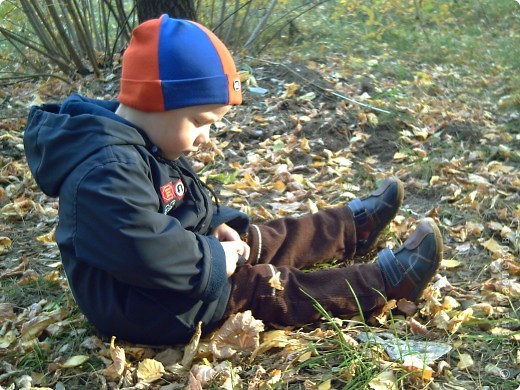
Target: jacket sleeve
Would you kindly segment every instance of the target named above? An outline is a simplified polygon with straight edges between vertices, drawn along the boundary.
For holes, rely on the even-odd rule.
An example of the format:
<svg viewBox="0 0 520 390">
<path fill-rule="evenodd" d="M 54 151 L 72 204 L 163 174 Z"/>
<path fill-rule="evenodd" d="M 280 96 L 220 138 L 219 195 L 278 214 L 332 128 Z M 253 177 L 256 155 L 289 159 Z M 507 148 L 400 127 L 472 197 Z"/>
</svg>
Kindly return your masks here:
<svg viewBox="0 0 520 390">
<path fill-rule="evenodd" d="M 234 229 L 240 234 L 246 233 L 249 227 L 249 217 L 244 213 L 227 206 L 219 206 L 218 208 L 214 206 L 213 217 L 210 226 L 210 232 L 220 225 L 225 223 Z"/>
<path fill-rule="evenodd" d="M 134 159 L 129 162 L 113 161 L 94 168 L 66 184 L 60 194 L 60 207 L 70 207 L 70 221 L 60 221 L 57 238 L 59 244 L 72 247 L 76 261 L 85 262 L 108 273 L 123 283 L 138 287 L 154 289 L 169 289 L 186 294 L 192 298 L 209 301 L 218 297 L 227 279 L 224 249 L 215 237 L 198 234 L 184 229 L 178 219 L 159 213 L 159 201 L 145 163 Z"/>
</svg>

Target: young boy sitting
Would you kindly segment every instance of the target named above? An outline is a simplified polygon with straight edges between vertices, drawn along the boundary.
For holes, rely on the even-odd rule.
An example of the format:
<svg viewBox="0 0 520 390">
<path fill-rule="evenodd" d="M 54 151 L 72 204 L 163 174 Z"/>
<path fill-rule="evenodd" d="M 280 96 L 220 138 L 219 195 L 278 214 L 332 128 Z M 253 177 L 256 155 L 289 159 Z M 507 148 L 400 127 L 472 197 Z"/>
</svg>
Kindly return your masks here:
<svg viewBox="0 0 520 390">
<path fill-rule="evenodd" d="M 28 163 L 38 184 L 47 195 L 59 197 L 59 221 L 56 238 L 70 287 L 79 307 L 101 333 L 134 342 L 150 344 L 174 344 L 188 342 L 199 320 L 207 333 L 232 314 L 248 310 L 259 320 L 282 325 L 300 325 L 321 319 L 309 295 L 335 317 L 358 314 L 358 303 L 364 312 L 383 306 L 386 297 L 416 301 L 437 270 L 442 256 L 441 234 L 431 219 L 422 220 L 399 250 L 383 249 L 374 263 L 305 272 L 299 270 L 333 258 L 347 259 L 368 253 L 375 245 L 379 235 L 395 216 L 403 200 L 403 186 L 396 178 L 387 178 L 373 194 L 339 207 L 324 210 L 298 218 L 282 218 L 260 225 L 250 224 L 247 215 L 227 207 L 213 205 L 210 192 L 200 180 L 184 156 L 209 141 L 211 124 L 221 120 L 231 107 L 242 102 L 240 81 L 231 54 L 213 33 L 199 24 L 163 16 L 137 26 L 123 58 L 122 75 L 118 102 L 101 101 L 73 95 L 60 105 L 52 104 L 32 108 L 24 136 Z M 274 288 L 269 282 L 277 273 L 282 287 Z"/>
</svg>

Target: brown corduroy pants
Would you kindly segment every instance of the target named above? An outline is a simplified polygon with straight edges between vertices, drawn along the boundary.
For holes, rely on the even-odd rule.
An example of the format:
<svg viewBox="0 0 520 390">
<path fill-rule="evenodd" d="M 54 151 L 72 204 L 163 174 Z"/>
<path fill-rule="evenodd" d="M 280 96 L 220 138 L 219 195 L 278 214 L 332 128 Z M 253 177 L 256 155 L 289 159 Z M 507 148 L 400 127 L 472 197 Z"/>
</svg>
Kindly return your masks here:
<svg viewBox="0 0 520 390">
<path fill-rule="evenodd" d="M 283 325 L 301 325 L 319 320 L 321 315 L 315 307 L 311 297 L 333 316 L 351 316 L 359 313 L 358 304 L 363 312 L 368 312 L 386 303 L 383 297 L 385 290 L 383 277 L 377 264 L 360 264 L 339 268 L 333 268 L 304 272 L 301 269 L 335 258 L 348 259 L 354 256 L 357 242 L 355 225 L 352 213 L 348 207 L 338 207 L 295 218 L 283 218 L 271 221 L 263 225 L 251 225 L 247 239 L 251 249 L 251 253 L 247 263 L 239 267 L 231 277 L 233 285 L 225 316 L 244 311 L 251 310 L 254 317 L 263 321 Z"/>
</svg>

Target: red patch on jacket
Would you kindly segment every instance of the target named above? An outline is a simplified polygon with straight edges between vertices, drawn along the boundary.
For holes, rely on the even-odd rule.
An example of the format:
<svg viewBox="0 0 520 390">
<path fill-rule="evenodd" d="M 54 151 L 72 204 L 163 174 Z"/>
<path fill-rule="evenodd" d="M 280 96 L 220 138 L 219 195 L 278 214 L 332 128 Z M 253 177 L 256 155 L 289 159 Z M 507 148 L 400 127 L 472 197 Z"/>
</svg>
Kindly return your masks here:
<svg viewBox="0 0 520 390">
<path fill-rule="evenodd" d="M 160 187 L 160 190 L 163 201 L 166 204 L 176 199 L 180 200 L 184 197 L 185 191 L 185 187 L 183 182 L 179 179 L 174 185 L 172 181 Z"/>
</svg>

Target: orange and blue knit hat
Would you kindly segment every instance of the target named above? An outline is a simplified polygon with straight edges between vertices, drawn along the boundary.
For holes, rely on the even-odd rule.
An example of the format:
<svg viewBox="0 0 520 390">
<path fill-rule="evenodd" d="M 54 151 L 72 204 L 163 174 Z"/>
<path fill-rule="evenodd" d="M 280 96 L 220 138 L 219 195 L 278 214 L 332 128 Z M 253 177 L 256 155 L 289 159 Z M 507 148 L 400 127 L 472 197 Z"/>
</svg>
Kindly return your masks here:
<svg viewBox="0 0 520 390">
<path fill-rule="evenodd" d="M 242 103 L 240 79 L 230 52 L 216 35 L 204 26 L 191 21 L 171 18 L 165 14 L 159 18 L 148 20 L 135 28 L 128 47 L 123 56 L 119 102 L 139 110 L 149 112 L 159 112 L 183 107 L 210 104 L 234 105 Z"/>
</svg>

